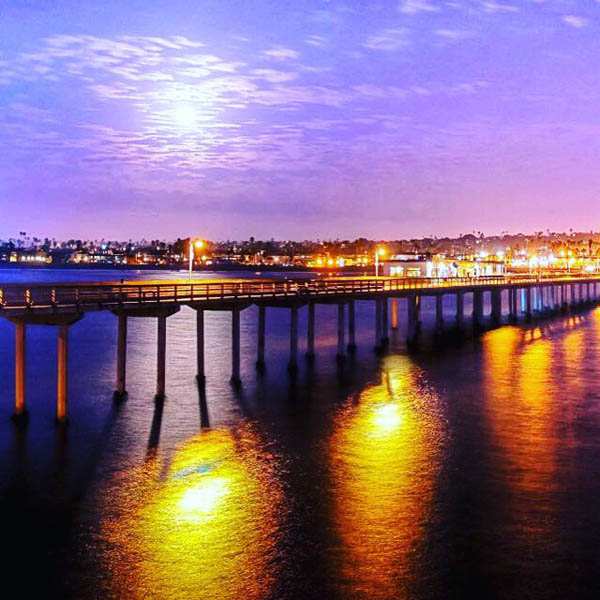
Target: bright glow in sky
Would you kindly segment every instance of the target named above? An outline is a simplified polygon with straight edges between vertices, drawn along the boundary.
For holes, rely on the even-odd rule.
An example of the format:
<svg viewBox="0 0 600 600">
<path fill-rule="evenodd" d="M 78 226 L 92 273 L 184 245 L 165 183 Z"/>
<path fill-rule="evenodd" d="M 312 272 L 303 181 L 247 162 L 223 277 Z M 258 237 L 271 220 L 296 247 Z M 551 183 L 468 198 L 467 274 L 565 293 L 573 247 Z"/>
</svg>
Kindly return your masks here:
<svg viewBox="0 0 600 600">
<path fill-rule="evenodd" d="M 256 237 L 299 238 L 366 236 L 388 238 L 483 231 L 599 228 L 600 215 L 600 68 L 600 2 L 589 0 L 429 0 L 359 1 L 205 0 L 53 1 L 11 0 L 0 5 L 0 238 L 27 232 L 58 237 L 169 237 L 192 234 L 215 239 Z"/>
</svg>

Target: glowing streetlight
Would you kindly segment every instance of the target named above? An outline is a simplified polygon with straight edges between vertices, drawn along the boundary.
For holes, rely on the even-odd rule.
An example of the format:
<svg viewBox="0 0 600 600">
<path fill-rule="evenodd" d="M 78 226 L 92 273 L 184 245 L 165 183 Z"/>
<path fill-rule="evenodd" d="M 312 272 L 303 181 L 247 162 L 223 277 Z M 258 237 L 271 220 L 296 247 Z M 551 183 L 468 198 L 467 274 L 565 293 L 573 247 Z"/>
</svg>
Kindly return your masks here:
<svg viewBox="0 0 600 600">
<path fill-rule="evenodd" d="M 382 248 L 377 248 L 375 252 L 375 276 L 378 277 L 379 275 L 379 262 L 381 256 L 382 258 L 385 254 L 385 250 Z"/>
<path fill-rule="evenodd" d="M 195 241 L 190 238 L 189 247 L 189 279 L 192 280 L 192 273 L 195 249 L 202 249 L 204 246 L 204 240 L 195 240 Z"/>
</svg>

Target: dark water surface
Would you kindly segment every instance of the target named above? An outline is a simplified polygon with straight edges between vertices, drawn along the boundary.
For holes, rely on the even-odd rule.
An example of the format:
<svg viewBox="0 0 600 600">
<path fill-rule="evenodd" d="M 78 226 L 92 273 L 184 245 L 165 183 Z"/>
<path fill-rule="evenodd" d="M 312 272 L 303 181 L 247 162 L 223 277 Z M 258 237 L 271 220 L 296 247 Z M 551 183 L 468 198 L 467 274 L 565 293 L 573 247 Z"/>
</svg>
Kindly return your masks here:
<svg viewBox="0 0 600 600">
<path fill-rule="evenodd" d="M 289 316 L 285 309 L 268 309 L 267 372 L 262 378 L 255 373 L 256 308 L 242 312 L 242 389 L 237 393 L 230 385 L 230 324 L 227 312 L 207 314 L 207 384 L 203 395 L 195 383 L 195 323 L 193 310 L 183 309 L 168 320 L 167 398 L 163 405 L 154 403 L 156 322 L 150 318 L 130 321 L 128 356 L 128 400 L 120 405 L 112 402 L 116 362 L 116 318 L 108 313 L 91 313 L 71 329 L 69 426 L 65 430 L 54 426 L 56 334 L 49 326 L 28 329 L 28 428 L 20 430 L 10 420 L 13 398 L 13 326 L 0 318 L 0 531 L 3 549 L 2 570 L 25 597 L 42 588 L 38 597 L 211 599 L 374 598 L 597 598 L 600 590 L 600 310 L 545 321 L 537 327 L 503 327 L 470 341 L 438 348 L 425 338 L 423 350 L 408 355 L 403 342 L 403 326 L 393 335 L 389 355 L 378 359 L 373 352 L 373 306 L 357 303 L 358 352 L 339 372 L 335 359 L 336 307 L 317 307 L 318 357 L 312 368 L 302 363 L 295 385 L 286 374 Z M 119 279 L 122 272 L 1 270 L 1 281 Z M 173 274 L 142 272 L 125 277 L 168 278 Z M 425 303 L 425 330 L 433 321 L 432 305 Z M 305 331 L 303 310 L 299 330 Z"/>
</svg>

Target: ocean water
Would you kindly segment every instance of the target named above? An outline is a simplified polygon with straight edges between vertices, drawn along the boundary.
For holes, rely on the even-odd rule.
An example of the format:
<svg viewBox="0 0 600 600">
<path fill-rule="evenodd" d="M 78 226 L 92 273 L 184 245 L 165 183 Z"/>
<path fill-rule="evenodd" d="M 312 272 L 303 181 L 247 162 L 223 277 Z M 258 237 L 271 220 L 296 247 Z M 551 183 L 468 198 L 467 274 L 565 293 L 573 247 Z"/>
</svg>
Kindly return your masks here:
<svg viewBox="0 0 600 600">
<path fill-rule="evenodd" d="M 187 307 L 167 320 L 167 398 L 155 403 L 156 320 L 130 319 L 126 402 L 112 402 L 116 365 L 116 318 L 107 312 L 89 313 L 71 329 L 69 364 L 69 425 L 61 428 L 54 423 L 56 375 L 56 333 L 50 326 L 28 328 L 27 427 L 16 427 L 11 418 L 14 398 L 13 325 L 0 318 L 0 530 L 4 546 L 2 570 L 24 597 L 216 599 L 375 598 L 598 598 L 600 583 L 600 311 L 595 309 L 518 326 L 509 325 L 458 341 L 433 337 L 433 304 L 428 298 L 423 305 L 423 342 L 409 353 L 404 342 L 405 312 L 402 302 L 400 328 L 392 333 L 389 351 L 381 357 L 373 352 L 374 309 L 371 302 L 357 302 L 357 353 L 340 366 L 336 360 L 336 306 L 317 306 L 317 357 L 312 365 L 302 360 L 295 380 L 287 375 L 289 310 L 267 309 L 267 372 L 255 372 L 257 311 L 254 306 L 242 312 L 242 388 L 230 386 L 230 319 L 225 311 L 206 315 L 206 385 L 199 388 L 195 380 L 195 317 Z M 0 282 L 173 278 L 173 273 L 2 269 Z M 445 298 L 446 315 L 451 322 L 455 300 Z M 305 309 L 300 310 L 300 332 L 306 331 Z"/>
</svg>

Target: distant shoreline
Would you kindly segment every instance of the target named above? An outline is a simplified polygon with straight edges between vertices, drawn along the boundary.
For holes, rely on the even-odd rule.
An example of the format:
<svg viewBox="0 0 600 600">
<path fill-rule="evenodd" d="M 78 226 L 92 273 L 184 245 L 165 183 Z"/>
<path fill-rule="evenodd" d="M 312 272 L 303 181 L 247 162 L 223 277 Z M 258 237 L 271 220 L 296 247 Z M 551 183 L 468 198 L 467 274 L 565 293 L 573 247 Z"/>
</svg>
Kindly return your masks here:
<svg viewBox="0 0 600 600">
<path fill-rule="evenodd" d="M 45 270 L 105 270 L 128 271 L 136 270 L 151 271 L 188 271 L 187 267 L 183 265 L 116 265 L 94 264 L 38 264 L 16 263 L 0 263 L 0 269 L 22 269 Z M 322 268 L 318 269 L 308 267 L 277 265 L 253 265 L 231 264 L 217 264 L 193 269 L 194 272 L 211 272 L 234 271 L 263 272 L 302 272 L 325 273 L 359 273 L 368 274 L 370 270 L 363 267 L 337 267 L 333 269 Z"/>
</svg>

